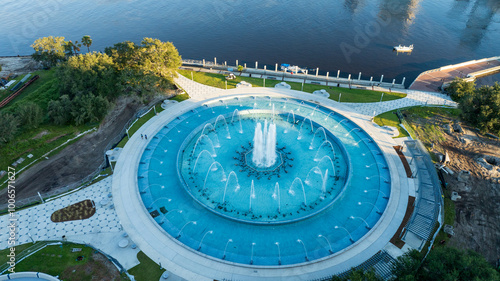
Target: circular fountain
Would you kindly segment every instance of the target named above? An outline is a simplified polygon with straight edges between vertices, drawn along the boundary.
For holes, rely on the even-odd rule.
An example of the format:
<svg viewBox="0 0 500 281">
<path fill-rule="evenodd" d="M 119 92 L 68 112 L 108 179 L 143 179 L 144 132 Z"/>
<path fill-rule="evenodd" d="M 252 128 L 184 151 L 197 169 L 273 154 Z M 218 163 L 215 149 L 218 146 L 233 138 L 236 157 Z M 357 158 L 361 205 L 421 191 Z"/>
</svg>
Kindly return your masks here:
<svg viewBox="0 0 500 281">
<path fill-rule="evenodd" d="M 309 266 L 308 272 L 342 263 L 354 254 L 348 250 L 356 246 L 370 247 L 362 241 L 372 233 L 380 236 L 384 230 L 377 227 L 386 214 L 393 195 L 390 164 L 372 137 L 344 115 L 320 105 L 288 97 L 241 96 L 234 98 L 207 101 L 164 121 L 140 151 L 129 150 L 137 160 L 135 184 L 139 200 L 130 205 L 142 204 L 143 213 L 138 215 L 141 219 L 132 224 L 137 229 L 152 223 L 164 234 L 162 238 L 154 229 L 155 246 L 146 246 L 145 252 L 159 252 L 153 248 L 165 245 L 165 251 L 183 252 L 184 262 L 196 260 L 197 264 L 213 263 L 218 271 L 204 276 L 227 278 L 221 272 L 245 271 L 249 267 L 264 270 Z M 150 241 L 141 243 L 141 237 L 136 236 L 134 241 L 139 245 L 152 245 Z M 120 196 L 128 198 L 124 192 Z"/>
<path fill-rule="evenodd" d="M 268 224 L 287 223 L 308 217 L 329 207 L 344 190 L 349 171 L 348 156 L 342 143 L 334 134 L 309 118 L 298 116 L 289 119 L 289 114 L 278 110 L 252 109 L 246 110 L 235 110 L 230 116 L 232 121 L 228 123 L 222 114 L 205 122 L 193 130 L 193 136 L 185 139 L 179 150 L 178 161 L 180 167 L 180 177 L 187 192 L 203 207 L 222 216 L 239 221 L 256 224 Z M 273 106 L 281 104 L 277 100 Z"/>
</svg>

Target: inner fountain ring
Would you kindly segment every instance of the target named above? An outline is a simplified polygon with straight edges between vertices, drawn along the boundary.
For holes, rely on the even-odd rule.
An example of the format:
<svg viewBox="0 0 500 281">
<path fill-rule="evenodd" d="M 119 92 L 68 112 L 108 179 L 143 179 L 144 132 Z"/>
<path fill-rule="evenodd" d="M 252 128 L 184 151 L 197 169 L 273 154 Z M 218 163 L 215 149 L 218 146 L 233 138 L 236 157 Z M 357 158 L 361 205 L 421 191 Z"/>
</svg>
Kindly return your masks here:
<svg viewBox="0 0 500 281">
<path fill-rule="evenodd" d="M 340 148 L 340 152 L 345 160 L 344 162 L 346 170 L 345 173 L 346 177 L 342 181 L 342 186 L 332 199 L 331 197 L 328 203 L 313 211 L 309 210 L 308 214 L 285 220 L 271 221 L 263 221 L 244 219 L 228 215 L 210 207 L 199 199 L 192 191 L 186 181 L 185 176 L 181 171 L 180 164 L 184 161 L 183 156 L 186 153 L 185 150 L 189 143 L 193 141 L 193 137 L 197 135 L 208 123 L 211 123 L 219 118 L 219 116 L 205 121 L 191 132 L 183 141 L 177 154 L 176 168 L 178 176 L 186 193 L 190 195 L 192 199 L 209 211 L 225 218 L 235 221 L 249 224 L 262 225 L 276 225 L 296 222 L 310 218 L 326 210 L 336 203 L 338 199 L 342 197 L 351 179 L 351 162 L 349 154 L 341 140 L 333 133 L 326 129 L 325 132 L 330 139 Z M 256 109 L 241 111 L 239 114 L 243 116 L 253 116 L 257 114 L 273 114 L 272 110 Z M 319 128 L 325 128 L 316 122 L 309 119 L 313 125 Z M 307 118 L 298 114 L 294 117 L 299 120 L 304 120 Z M 278 111 L 280 110 L 273 112 L 277 115 L 285 114 L 288 112 Z M 230 117 L 232 113 L 222 114 L 226 118 Z M 272 168 L 276 169 L 279 165 L 275 164 Z"/>
</svg>

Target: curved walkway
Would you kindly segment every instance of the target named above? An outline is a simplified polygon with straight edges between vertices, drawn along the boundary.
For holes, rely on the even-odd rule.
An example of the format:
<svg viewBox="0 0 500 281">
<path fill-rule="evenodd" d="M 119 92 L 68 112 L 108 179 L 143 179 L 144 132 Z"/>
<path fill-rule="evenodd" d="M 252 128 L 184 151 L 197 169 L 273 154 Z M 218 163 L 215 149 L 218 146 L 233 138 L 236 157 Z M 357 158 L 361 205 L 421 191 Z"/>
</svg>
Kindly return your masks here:
<svg viewBox="0 0 500 281">
<path fill-rule="evenodd" d="M 340 273 L 360 264 L 382 250 L 392 247 L 389 241 L 400 225 L 405 214 L 409 189 L 411 189 L 404 169 L 393 147 L 397 143 L 383 130 L 369 122 L 372 117 L 356 113 L 352 108 L 328 99 L 299 91 L 257 87 L 253 88 L 223 90 L 201 85 L 181 76 L 175 80 L 192 98 L 176 105 L 175 109 L 164 111 L 150 120 L 133 135 L 121 153 L 128 156 L 119 158 L 113 178 L 113 194 L 117 212 L 124 229 L 143 252 L 156 262 L 160 263 L 171 272 L 189 280 L 256 280 L 311 280 Z M 141 133 L 154 136 L 165 123 L 186 111 L 201 105 L 203 101 L 212 98 L 225 98 L 237 95 L 267 95 L 298 98 L 322 104 L 348 117 L 371 135 L 375 137 L 386 158 L 391 171 L 392 185 L 390 200 L 384 217 L 363 240 L 338 254 L 326 259 L 304 264 L 298 264 L 291 267 L 267 267 L 229 264 L 223 261 L 204 256 L 187 248 L 176 240 L 172 240 L 157 224 L 146 211 L 136 186 L 138 161 L 148 143 L 138 137 Z"/>
<path fill-rule="evenodd" d="M 426 105 L 449 106 L 455 107 L 458 105 L 448 96 L 440 93 L 411 90 L 397 90 L 408 95 L 404 98 L 390 101 L 370 103 L 341 103 L 342 105 L 346 105 L 351 108 L 351 110 L 364 116 L 370 118 L 379 114 L 401 108 L 413 106 Z M 179 77 L 175 79 L 175 82 L 188 93 L 191 98 L 197 101 L 221 96 L 233 91 L 235 89 L 227 90 L 221 89 L 201 84 L 193 81 L 179 74 Z"/>
<path fill-rule="evenodd" d="M 15 246 L 38 241 L 56 240 L 61 242 L 64 234 L 66 241 L 84 244 L 88 244 L 117 259 L 124 268 L 128 269 L 140 263 L 136 257 L 138 249 L 131 249 L 131 240 L 128 247 L 124 248 L 118 247 L 118 241 L 125 239 L 119 219 L 113 205 L 111 194 L 112 175 L 92 185 L 75 192 L 70 193 L 38 205 L 25 209 L 17 211 L 12 216 L 6 215 L 0 216 L 0 249 L 5 249 L 11 246 L 8 242 L 10 236 L 9 227 L 13 224 L 15 228 Z M 52 212 L 87 199 L 95 201 L 96 213 L 88 219 L 54 223 L 51 219 Z"/>
</svg>

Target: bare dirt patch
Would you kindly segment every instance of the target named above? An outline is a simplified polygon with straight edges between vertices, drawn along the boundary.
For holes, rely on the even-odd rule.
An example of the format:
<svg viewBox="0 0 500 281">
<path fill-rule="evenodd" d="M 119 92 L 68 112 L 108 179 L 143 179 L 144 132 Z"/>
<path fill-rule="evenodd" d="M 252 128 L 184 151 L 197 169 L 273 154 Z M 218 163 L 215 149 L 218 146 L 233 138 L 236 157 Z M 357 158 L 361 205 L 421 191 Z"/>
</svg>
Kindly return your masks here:
<svg viewBox="0 0 500 281">
<path fill-rule="evenodd" d="M 39 64 L 31 59 L 31 56 L 22 56 L 20 57 L 0 57 L 0 65 L 2 65 L 2 70 L 0 73 L 0 77 L 6 76 L 10 74 L 15 74 L 17 75 L 29 73 L 34 71 L 40 69 Z"/>
<path fill-rule="evenodd" d="M 62 134 L 64 135 L 60 135 L 50 139 L 46 141 L 46 143 L 50 143 L 62 137 L 66 136 L 66 134 Z"/>
<path fill-rule="evenodd" d="M 106 257 L 99 253 L 94 252 L 89 259 L 88 262 L 83 265 L 78 265 L 69 267 L 62 272 L 60 276 L 61 280 L 72 280 L 76 281 L 81 280 L 95 280 L 106 281 L 125 280 L 122 279 L 118 270 Z"/>
<path fill-rule="evenodd" d="M 45 130 L 39 133 L 35 136 L 31 139 L 39 139 L 48 134 L 50 133 L 46 130 Z"/>
<path fill-rule="evenodd" d="M 124 126 L 136 113 L 138 109 L 145 106 L 141 103 L 136 101 L 130 97 L 121 97 L 116 103 L 114 107 L 102 123 L 97 131 L 84 136 L 74 143 L 67 146 L 56 155 L 47 160 L 41 161 L 19 175 L 16 181 L 16 199 L 19 200 L 30 197 L 37 196 L 37 191 L 43 195 L 46 192 L 59 189 L 63 187 L 80 181 L 93 172 L 104 162 L 104 150 L 110 141 L 114 139 L 122 130 Z M 6 189 L 0 191 L 0 196 L 5 195 Z"/>
<path fill-rule="evenodd" d="M 430 137 L 423 136 L 423 140 L 430 146 L 434 143 L 433 152 L 448 153 L 450 161 L 447 166 L 454 174 L 443 174 L 448 184 L 447 193 L 456 192 L 462 197 L 455 201 L 455 208 L 456 214 L 454 226 L 454 234 L 449 241 L 449 245 L 463 249 L 471 249 L 483 255 L 490 263 L 494 263 L 500 256 L 500 178 L 496 172 L 499 167 L 488 167 L 485 163 L 491 166 L 496 163 L 493 159 L 500 156 L 500 141 L 482 136 L 473 129 L 461 124 L 461 129 L 457 126 L 453 126 L 454 120 L 441 116 L 436 116 L 428 118 L 421 118 L 412 116 L 409 121 L 419 127 L 416 131 L 422 133 L 418 135 L 428 135 L 424 132 L 426 127 L 428 132 L 433 131 Z M 485 160 L 484 163 L 480 163 L 480 159 L 489 159 L 490 161 Z"/>
</svg>

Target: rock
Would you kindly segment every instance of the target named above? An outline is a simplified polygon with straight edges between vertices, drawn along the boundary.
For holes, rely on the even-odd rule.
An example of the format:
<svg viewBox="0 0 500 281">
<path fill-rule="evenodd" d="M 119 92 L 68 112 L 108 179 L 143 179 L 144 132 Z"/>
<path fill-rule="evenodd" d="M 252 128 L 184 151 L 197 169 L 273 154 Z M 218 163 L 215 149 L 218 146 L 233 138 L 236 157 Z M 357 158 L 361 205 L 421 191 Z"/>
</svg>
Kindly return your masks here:
<svg viewBox="0 0 500 281">
<path fill-rule="evenodd" d="M 452 192 L 451 196 L 451 200 L 454 201 L 456 201 L 462 198 L 457 192 Z"/>
<path fill-rule="evenodd" d="M 450 235 L 455 235 L 453 226 L 449 225 L 446 224 L 445 226 L 444 224 L 443 231 L 446 233 Z"/>
<path fill-rule="evenodd" d="M 453 131 L 458 133 L 462 134 L 464 133 L 463 129 L 459 123 L 457 122 L 456 121 L 453 125 Z"/>
<path fill-rule="evenodd" d="M 444 124 L 443 127 L 444 131 L 449 134 L 451 135 L 452 133 L 453 132 L 451 127 L 450 124 Z"/>
<path fill-rule="evenodd" d="M 462 170 L 459 174 L 458 173 L 457 180 L 460 182 L 467 182 L 469 180 L 470 176 L 470 172 Z"/>
</svg>

